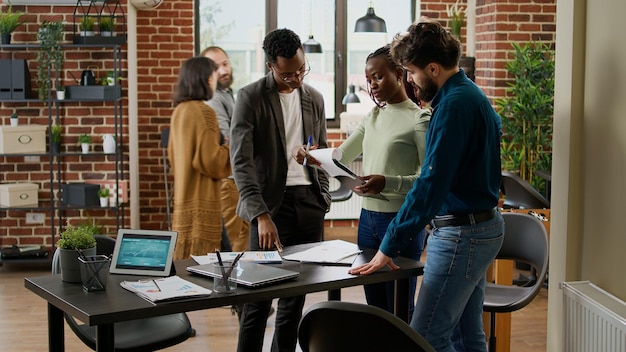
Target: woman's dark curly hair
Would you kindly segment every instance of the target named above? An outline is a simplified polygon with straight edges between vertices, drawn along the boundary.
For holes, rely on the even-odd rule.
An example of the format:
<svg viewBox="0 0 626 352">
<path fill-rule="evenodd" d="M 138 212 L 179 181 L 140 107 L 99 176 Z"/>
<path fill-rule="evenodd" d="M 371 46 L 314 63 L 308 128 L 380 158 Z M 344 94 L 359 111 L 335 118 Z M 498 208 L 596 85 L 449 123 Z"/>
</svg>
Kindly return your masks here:
<svg viewBox="0 0 626 352">
<path fill-rule="evenodd" d="M 425 68 L 429 63 L 436 62 L 448 70 L 458 65 L 461 53 L 461 45 L 458 39 L 456 38 L 438 22 L 421 22 L 412 24 L 408 29 L 408 33 L 400 34 L 396 35 L 391 45 L 391 53 L 393 58 L 402 65 L 412 64 L 421 69 Z"/>
<path fill-rule="evenodd" d="M 295 56 L 298 49 L 302 47 L 301 41 L 298 35 L 289 29 L 283 28 L 281 29 L 277 29 L 267 34 L 263 42 L 263 49 L 265 53 L 267 61 L 272 64 L 275 64 L 278 56 L 286 58 L 291 58 Z"/>
</svg>

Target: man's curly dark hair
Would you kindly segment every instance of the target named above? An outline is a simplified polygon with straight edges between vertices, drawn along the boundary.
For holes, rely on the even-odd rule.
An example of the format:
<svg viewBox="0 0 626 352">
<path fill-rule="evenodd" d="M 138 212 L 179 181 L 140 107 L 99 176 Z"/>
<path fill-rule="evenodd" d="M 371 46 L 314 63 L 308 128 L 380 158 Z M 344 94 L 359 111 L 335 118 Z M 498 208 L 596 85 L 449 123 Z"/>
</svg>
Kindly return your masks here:
<svg viewBox="0 0 626 352">
<path fill-rule="evenodd" d="M 266 60 L 272 64 L 275 64 L 278 56 L 286 58 L 291 58 L 295 56 L 298 49 L 302 47 L 301 41 L 298 35 L 289 29 L 283 28 L 274 30 L 267 34 L 263 42 L 263 49 L 265 52 Z"/>
</svg>

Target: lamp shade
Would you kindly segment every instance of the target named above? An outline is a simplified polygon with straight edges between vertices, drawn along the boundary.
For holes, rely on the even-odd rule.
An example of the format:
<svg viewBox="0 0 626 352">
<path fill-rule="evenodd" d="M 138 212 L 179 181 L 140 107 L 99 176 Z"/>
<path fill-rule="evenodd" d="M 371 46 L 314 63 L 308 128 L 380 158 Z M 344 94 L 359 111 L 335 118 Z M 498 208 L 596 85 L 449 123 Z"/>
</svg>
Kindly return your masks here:
<svg viewBox="0 0 626 352">
<path fill-rule="evenodd" d="M 344 105 L 352 103 L 360 103 L 360 98 L 356 95 L 355 90 L 355 86 L 354 84 L 350 84 L 348 88 L 349 88 L 349 93 L 344 96 L 342 100 L 342 104 Z"/>
<path fill-rule="evenodd" d="M 384 20 L 376 15 L 373 7 L 369 7 L 365 16 L 359 18 L 356 22 L 355 28 L 355 32 L 386 32 L 386 24 Z"/>
<path fill-rule="evenodd" d="M 303 44 L 303 49 L 305 53 L 322 53 L 322 48 L 320 43 L 315 40 L 312 34 L 310 34 L 308 39 Z"/>
</svg>

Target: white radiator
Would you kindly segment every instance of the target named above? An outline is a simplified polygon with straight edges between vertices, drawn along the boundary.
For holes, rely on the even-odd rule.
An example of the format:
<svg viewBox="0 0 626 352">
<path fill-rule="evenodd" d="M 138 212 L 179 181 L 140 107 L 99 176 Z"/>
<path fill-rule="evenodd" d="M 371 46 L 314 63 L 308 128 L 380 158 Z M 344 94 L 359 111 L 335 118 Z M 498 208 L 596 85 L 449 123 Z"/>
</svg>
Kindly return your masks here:
<svg viewBox="0 0 626 352">
<path fill-rule="evenodd" d="M 353 194 L 348 200 L 335 202 L 331 203 L 330 211 L 325 215 L 325 219 L 329 220 L 340 219 L 359 219 L 361 208 L 361 197 Z M 348 165 L 351 170 L 358 175 L 361 175 L 362 168 L 361 167 L 362 162 L 360 161 L 355 161 Z M 339 187 L 339 181 L 334 178 L 330 178 L 329 188 L 331 191 Z"/>
<path fill-rule="evenodd" d="M 626 303 L 586 280 L 579 282 L 566 282 L 562 285 L 564 296 L 564 351 L 569 352 L 626 352 Z"/>
</svg>

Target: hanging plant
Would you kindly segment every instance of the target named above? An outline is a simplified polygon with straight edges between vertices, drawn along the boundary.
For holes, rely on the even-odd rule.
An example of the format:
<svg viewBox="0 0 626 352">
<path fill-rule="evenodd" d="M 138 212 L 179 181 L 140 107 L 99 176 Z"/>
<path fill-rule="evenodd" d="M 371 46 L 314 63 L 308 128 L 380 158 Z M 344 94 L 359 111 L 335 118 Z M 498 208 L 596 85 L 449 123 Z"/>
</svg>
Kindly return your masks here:
<svg viewBox="0 0 626 352">
<path fill-rule="evenodd" d="M 55 21 L 51 22 L 44 20 L 39 29 L 37 37 L 40 43 L 40 47 L 37 56 L 38 68 L 36 81 L 38 86 L 38 95 L 40 100 L 46 100 L 50 98 L 50 91 L 52 86 L 51 81 L 51 74 L 53 71 L 53 64 L 56 74 L 57 85 L 59 80 L 59 72 L 61 72 L 64 62 L 64 55 L 61 43 L 63 38 L 63 21 Z"/>
</svg>

